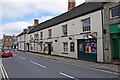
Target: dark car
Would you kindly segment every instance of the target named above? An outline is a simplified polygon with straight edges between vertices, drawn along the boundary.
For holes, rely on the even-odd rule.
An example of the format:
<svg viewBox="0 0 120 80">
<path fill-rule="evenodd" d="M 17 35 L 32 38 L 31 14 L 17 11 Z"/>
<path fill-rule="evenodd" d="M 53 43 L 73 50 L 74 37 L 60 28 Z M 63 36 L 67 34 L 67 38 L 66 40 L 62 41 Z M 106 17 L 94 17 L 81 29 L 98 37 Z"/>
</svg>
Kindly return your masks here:
<svg viewBox="0 0 120 80">
<path fill-rule="evenodd" d="M 13 54 L 11 50 L 9 49 L 2 49 L 2 57 L 12 57 L 12 53 Z"/>
</svg>

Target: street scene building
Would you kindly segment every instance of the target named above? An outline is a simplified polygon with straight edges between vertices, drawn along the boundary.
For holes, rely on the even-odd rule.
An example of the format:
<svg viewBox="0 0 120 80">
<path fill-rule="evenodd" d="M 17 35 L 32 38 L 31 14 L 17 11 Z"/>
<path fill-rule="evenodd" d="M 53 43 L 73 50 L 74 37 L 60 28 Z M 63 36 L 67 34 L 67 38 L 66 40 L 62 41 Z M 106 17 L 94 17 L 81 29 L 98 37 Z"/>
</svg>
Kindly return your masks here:
<svg viewBox="0 0 120 80">
<path fill-rule="evenodd" d="M 103 25 L 104 33 L 104 53 L 105 61 L 107 62 L 111 62 L 112 60 L 116 60 L 120 59 L 120 2 L 116 3 L 117 2 L 111 2 L 113 3 L 108 3 L 104 5 L 104 27 Z"/>
<path fill-rule="evenodd" d="M 2 3 L 3 3 L 2 7 L 4 7 L 3 24 L 2 32 L 0 32 L 4 34 L 2 39 L 0 39 L 0 45 L 1 53 L 0 57 L 3 59 L 0 59 L 1 74 L 0 78 L 8 80 L 10 79 L 19 80 L 17 79 L 26 80 L 50 80 L 48 79 L 55 80 L 95 80 L 119 80 L 120 76 L 120 62 L 119 64 L 120 58 L 120 2 L 111 2 L 115 0 L 111 0 L 110 2 L 102 2 L 102 0 L 98 0 L 99 2 L 92 0 L 87 0 L 83 4 L 82 0 L 68 0 L 69 1 L 65 2 L 66 0 L 45 0 L 41 2 L 41 0 L 27 1 L 17 0 L 9 2 L 3 0 Z M 13 33 L 18 35 L 14 36 L 6 35 L 7 34 L 13 34 Z M 65 5 L 67 8 L 66 12 L 61 12 L 65 10 Z M 77 4 L 80 2 L 80 5 Z"/>
<path fill-rule="evenodd" d="M 6 48 L 8 48 L 13 49 L 11 48 L 16 48 L 17 44 L 16 46 L 17 42 L 16 37 L 13 35 L 14 36 L 6 35 L 4 33 L 3 38 L 3 46 L 1 47 Z M 15 42 L 16 42 L 16 43 L 15 44 Z"/>
<path fill-rule="evenodd" d="M 80 5 L 76 7 L 75 4 L 75 0 L 68 0 L 68 11 L 62 14 L 51 19 L 46 21 L 39 24 L 37 19 L 34 20 L 34 23 L 37 23 L 37 25 L 34 24 L 34 26 L 31 30 L 24 32 L 24 31 L 20 34 L 18 36 L 18 50 L 28 51 L 33 52 L 42 53 L 50 55 L 55 55 L 67 57 L 84 60 L 99 62 L 110 62 L 115 59 L 119 59 L 120 52 L 119 37 L 119 31 L 120 33 L 119 26 L 119 22 L 118 22 L 120 14 L 119 13 L 119 3 L 113 3 L 109 2 L 105 3 L 101 2 L 87 2 Z M 116 26 L 116 28 L 112 29 L 114 28 L 110 26 Z M 116 50 L 115 46 L 119 47 L 117 49 L 116 51 L 115 48 Z M 118 12 L 118 14 L 114 14 L 117 12 Z M 111 18 L 114 17 L 115 17 L 115 19 Z M 110 8 L 110 13 L 109 11 Z M 112 40 L 112 45 L 111 43 Z M 23 39 L 22 37 L 23 35 Z"/>
</svg>

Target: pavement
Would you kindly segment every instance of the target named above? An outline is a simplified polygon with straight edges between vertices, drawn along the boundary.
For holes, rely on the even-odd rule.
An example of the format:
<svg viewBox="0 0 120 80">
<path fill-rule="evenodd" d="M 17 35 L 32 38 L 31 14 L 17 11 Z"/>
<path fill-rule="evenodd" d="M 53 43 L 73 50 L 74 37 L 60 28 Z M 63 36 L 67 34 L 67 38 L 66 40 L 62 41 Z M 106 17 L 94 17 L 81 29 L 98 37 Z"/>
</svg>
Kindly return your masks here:
<svg viewBox="0 0 120 80">
<path fill-rule="evenodd" d="M 22 52 L 25 53 L 32 54 L 40 56 L 46 58 L 53 59 L 54 60 L 63 62 L 69 64 L 81 67 L 89 68 L 93 69 L 92 68 L 101 70 L 105 70 L 115 72 L 120 73 L 120 65 L 105 63 L 101 63 L 86 61 L 74 59 L 63 57 L 52 55 L 48 55 L 39 53 L 27 52 Z"/>
</svg>

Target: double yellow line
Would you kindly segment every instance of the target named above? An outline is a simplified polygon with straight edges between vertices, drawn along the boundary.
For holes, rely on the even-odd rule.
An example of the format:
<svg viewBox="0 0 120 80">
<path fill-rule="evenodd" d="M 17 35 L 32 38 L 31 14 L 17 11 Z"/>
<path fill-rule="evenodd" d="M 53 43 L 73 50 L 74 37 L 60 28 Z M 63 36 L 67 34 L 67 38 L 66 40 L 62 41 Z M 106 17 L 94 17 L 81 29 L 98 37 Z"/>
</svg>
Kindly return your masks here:
<svg viewBox="0 0 120 80">
<path fill-rule="evenodd" d="M 8 74 L 7 73 L 2 63 L 2 60 L 0 60 L 0 67 L 2 75 L 3 80 L 9 80 Z"/>
</svg>

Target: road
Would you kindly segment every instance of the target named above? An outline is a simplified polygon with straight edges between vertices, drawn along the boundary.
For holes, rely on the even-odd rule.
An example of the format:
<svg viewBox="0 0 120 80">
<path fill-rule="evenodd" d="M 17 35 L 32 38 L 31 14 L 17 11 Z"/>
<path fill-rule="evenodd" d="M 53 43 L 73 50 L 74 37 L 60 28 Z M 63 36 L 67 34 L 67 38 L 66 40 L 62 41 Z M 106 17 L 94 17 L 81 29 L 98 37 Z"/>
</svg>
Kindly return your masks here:
<svg viewBox="0 0 120 80">
<path fill-rule="evenodd" d="M 14 54 L 12 58 L 3 58 L 2 61 L 3 64 L 7 73 L 9 78 L 34 78 L 38 79 L 36 78 L 41 78 L 40 80 L 42 80 L 42 78 L 46 78 L 52 79 L 53 78 L 60 79 L 64 79 L 66 80 L 66 78 L 69 79 L 75 80 L 79 80 L 79 78 L 104 78 L 106 80 L 105 78 L 108 78 L 112 80 L 113 77 L 114 78 L 118 78 L 118 75 L 116 74 L 111 73 L 102 71 L 94 70 L 95 69 L 90 69 L 82 67 L 78 67 L 73 65 L 64 63 L 50 59 L 44 58 L 36 55 L 24 53 L 25 52 L 14 52 Z M 113 79 L 114 80 L 116 79 Z"/>
</svg>

